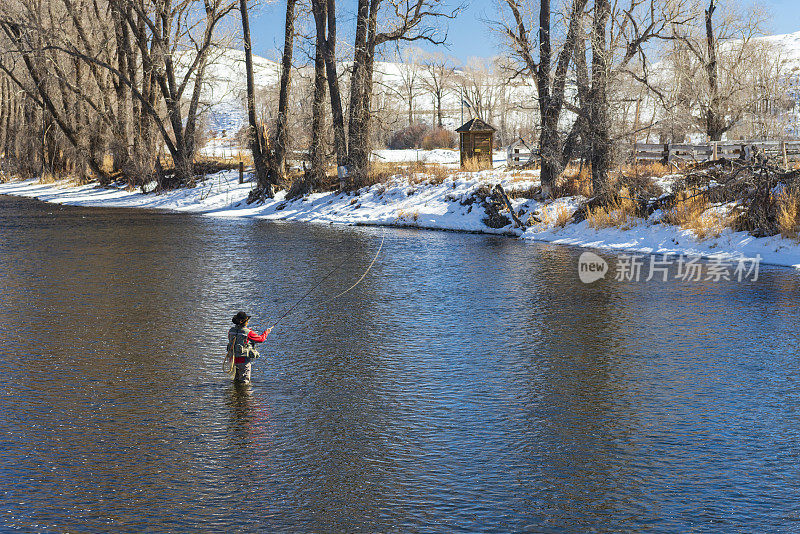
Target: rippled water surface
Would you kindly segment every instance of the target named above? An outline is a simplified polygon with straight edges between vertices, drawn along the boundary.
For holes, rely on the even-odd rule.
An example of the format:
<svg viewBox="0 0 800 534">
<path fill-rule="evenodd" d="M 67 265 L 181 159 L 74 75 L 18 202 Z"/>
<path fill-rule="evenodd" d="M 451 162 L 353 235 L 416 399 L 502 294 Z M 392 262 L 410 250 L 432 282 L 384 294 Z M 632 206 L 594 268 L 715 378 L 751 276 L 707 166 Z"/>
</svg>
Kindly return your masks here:
<svg viewBox="0 0 800 534">
<path fill-rule="evenodd" d="M 359 278 L 375 254 L 384 230 L 219 219 L 138 211 L 66 208 L 0 196 L 0 522 L 6 530 L 71 532 L 208 531 L 321 532 L 735 532 L 800 531 L 798 275 L 789 269 L 766 268 L 755 283 L 580 283 L 575 275 L 579 250 L 478 235 L 386 230 L 383 252 L 362 284 L 330 305 L 324 301 Z M 346 257 L 351 259 L 273 332 L 254 365 L 252 388 L 235 388 L 220 370 L 231 315 L 240 308 L 252 312 L 255 326 L 262 326 Z"/>
</svg>

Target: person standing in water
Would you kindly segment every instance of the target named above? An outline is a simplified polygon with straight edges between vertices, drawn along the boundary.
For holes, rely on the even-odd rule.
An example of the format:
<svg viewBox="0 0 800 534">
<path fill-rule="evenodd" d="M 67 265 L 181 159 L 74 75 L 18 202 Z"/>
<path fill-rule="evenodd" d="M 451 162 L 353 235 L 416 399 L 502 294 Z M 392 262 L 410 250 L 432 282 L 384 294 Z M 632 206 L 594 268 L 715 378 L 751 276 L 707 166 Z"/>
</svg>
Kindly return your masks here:
<svg viewBox="0 0 800 534">
<path fill-rule="evenodd" d="M 228 331 L 228 350 L 233 352 L 234 362 L 236 368 L 235 381 L 240 383 L 249 384 L 251 376 L 251 361 L 259 356 L 258 352 L 255 348 L 255 343 L 260 343 L 265 341 L 272 329 L 268 328 L 260 335 L 247 327 L 250 317 L 244 311 L 239 311 L 232 319 L 234 326 Z"/>
</svg>

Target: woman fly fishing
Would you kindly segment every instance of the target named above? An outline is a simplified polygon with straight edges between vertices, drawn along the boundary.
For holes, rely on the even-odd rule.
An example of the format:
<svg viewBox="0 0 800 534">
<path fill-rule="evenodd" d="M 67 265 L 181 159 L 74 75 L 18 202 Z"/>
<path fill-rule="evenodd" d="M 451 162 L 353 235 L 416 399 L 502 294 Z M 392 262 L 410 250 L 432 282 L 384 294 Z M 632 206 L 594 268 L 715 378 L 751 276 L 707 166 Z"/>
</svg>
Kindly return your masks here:
<svg viewBox="0 0 800 534">
<path fill-rule="evenodd" d="M 265 341 L 272 328 L 268 328 L 260 335 L 247 327 L 250 317 L 244 311 L 239 311 L 232 319 L 234 325 L 228 332 L 228 343 L 226 360 L 232 360 L 229 365 L 235 366 L 235 375 L 234 380 L 239 383 L 249 384 L 251 376 L 251 362 L 259 356 L 259 352 L 255 349 L 255 343 L 260 343 Z"/>
<path fill-rule="evenodd" d="M 308 290 L 269 327 L 260 335 L 246 327 L 251 316 L 242 311 L 238 312 L 232 319 L 234 326 L 228 331 L 228 340 L 227 353 L 223 363 L 223 370 L 234 378 L 236 382 L 249 384 L 251 375 L 251 361 L 259 356 L 254 344 L 263 342 L 275 326 L 287 316 L 309 295 L 336 271 L 340 268 L 349 260 L 349 256 L 330 271 Z M 372 261 L 358 280 L 345 290 L 338 293 L 321 304 L 324 305 L 348 293 L 361 283 L 373 267 L 382 249 L 385 239 L 385 227 L 384 229 L 380 245 Z"/>
</svg>

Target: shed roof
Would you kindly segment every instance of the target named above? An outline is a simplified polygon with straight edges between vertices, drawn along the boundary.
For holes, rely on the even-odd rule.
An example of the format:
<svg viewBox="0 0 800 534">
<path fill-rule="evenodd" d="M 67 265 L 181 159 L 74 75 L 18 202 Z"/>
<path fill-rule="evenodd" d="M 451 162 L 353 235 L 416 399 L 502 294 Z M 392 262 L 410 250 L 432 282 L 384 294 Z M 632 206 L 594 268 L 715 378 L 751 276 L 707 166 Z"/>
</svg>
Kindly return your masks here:
<svg viewBox="0 0 800 534">
<path fill-rule="evenodd" d="M 455 131 L 461 133 L 466 132 L 493 132 L 497 130 L 478 117 L 472 119 L 457 129 Z"/>
</svg>

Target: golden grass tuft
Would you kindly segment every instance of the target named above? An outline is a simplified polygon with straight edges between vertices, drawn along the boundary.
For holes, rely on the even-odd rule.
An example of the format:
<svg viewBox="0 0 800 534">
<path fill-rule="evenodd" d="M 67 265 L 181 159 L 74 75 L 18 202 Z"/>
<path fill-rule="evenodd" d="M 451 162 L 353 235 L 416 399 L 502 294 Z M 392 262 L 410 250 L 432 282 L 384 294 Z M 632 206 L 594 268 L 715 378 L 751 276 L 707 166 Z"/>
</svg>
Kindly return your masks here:
<svg viewBox="0 0 800 534">
<path fill-rule="evenodd" d="M 666 165 L 659 161 L 650 161 L 641 163 L 638 162 L 621 165 L 616 169 L 620 174 L 628 176 L 635 176 L 656 177 L 660 178 L 671 174 L 675 174 L 677 169 L 672 165 Z"/>
<path fill-rule="evenodd" d="M 570 164 L 556 181 L 552 194 L 556 198 L 568 196 L 577 196 L 592 197 L 591 171 L 589 167 Z"/>
<path fill-rule="evenodd" d="M 62 180 L 62 178 L 54 173 L 50 171 L 44 171 L 39 177 L 38 183 L 43 184 L 52 184 Z"/>
<path fill-rule="evenodd" d="M 795 191 L 784 190 L 776 197 L 777 209 L 777 221 L 780 232 L 783 237 L 794 239 L 798 239 L 798 226 L 800 223 L 800 195 Z"/>
<path fill-rule="evenodd" d="M 567 225 L 573 214 L 573 210 L 570 210 L 564 203 L 554 207 L 552 205 L 541 208 L 541 222 L 538 224 L 546 228 L 553 227 L 563 228 Z"/>
<path fill-rule="evenodd" d="M 483 160 L 476 158 L 470 158 L 465 161 L 463 166 L 461 166 L 461 171 L 466 172 L 475 172 L 492 169 L 492 165 L 488 163 Z"/>
<path fill-rule="evenodd" d="M 396 221 L 399 223 L 416 223 L 420 214 L 417 210 L 413 211 L 398 210 L 396 216 Z"/>
<path fill-rule="evenodd" d="M 586 219 L 589 227 L 597 229 L 615 227 L 624 229 L 628 229 L 633 225 L 637 218 L 637 204 L 626 187 L 619 191 L 619 197 L 608 204 L 604 206 L 599 206 L 588 210 Z"/>
<path fill-rule="evenodd" d="M 690 191 L 683 191 L 678 194 L 674 207 L 666 211 L 663 218 L 664 222 L 692 231 L 698 239 L 703 240 L 709 238 L 717 238 L 724 229 L 732 227 L 734 219 L 730 212 L 724 213 L 717 211 L 711 211 L 714 206 L 709 202 L 706 195 Z"/>
</svg>

